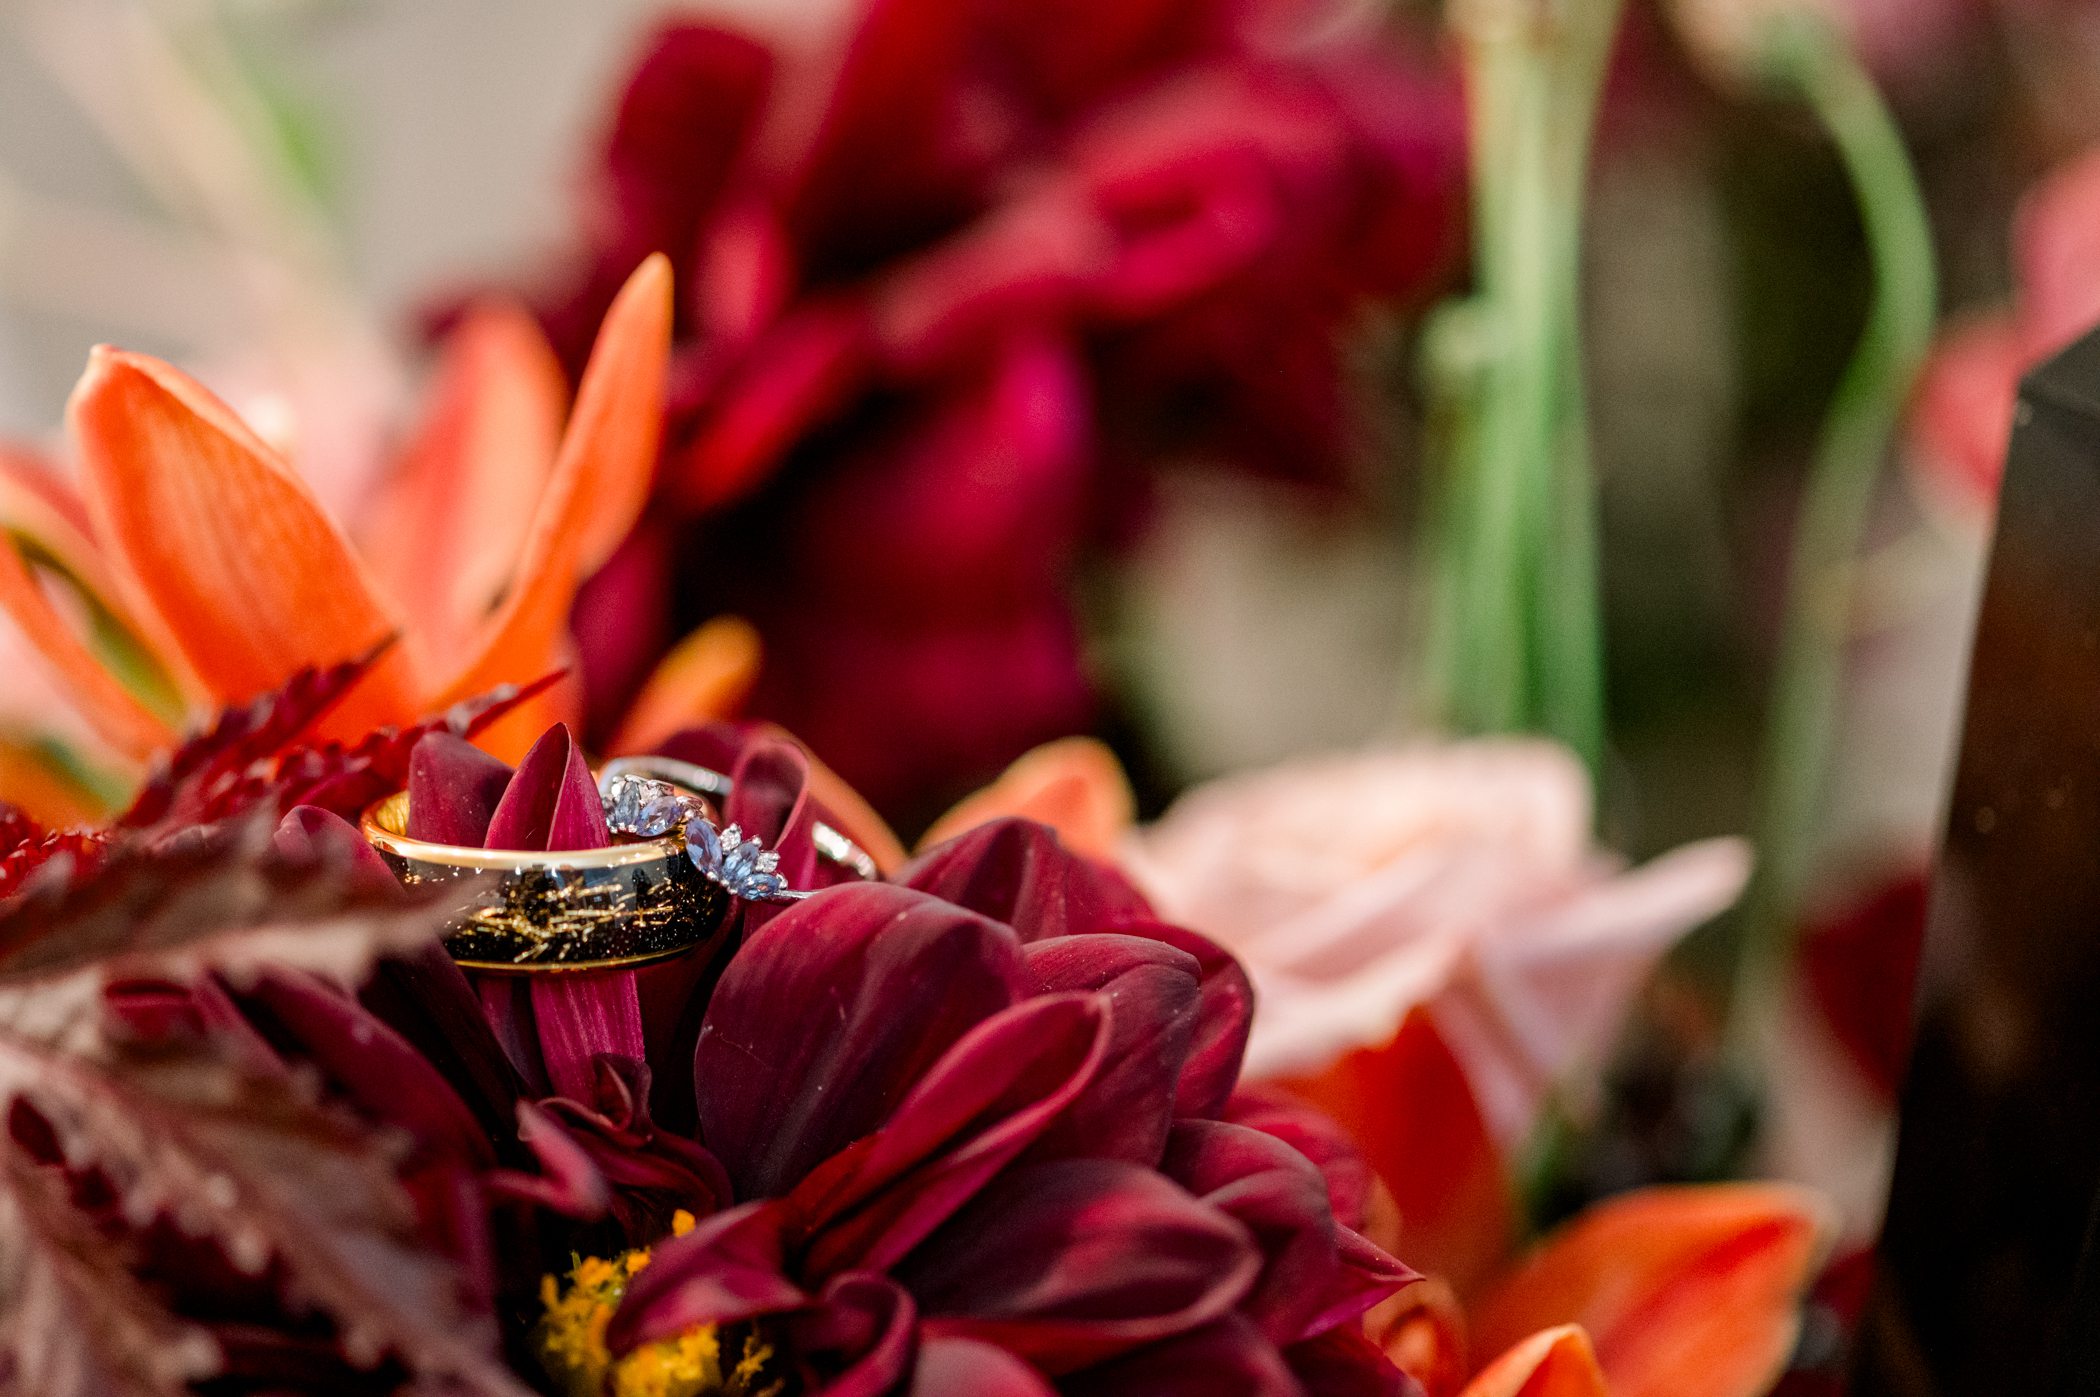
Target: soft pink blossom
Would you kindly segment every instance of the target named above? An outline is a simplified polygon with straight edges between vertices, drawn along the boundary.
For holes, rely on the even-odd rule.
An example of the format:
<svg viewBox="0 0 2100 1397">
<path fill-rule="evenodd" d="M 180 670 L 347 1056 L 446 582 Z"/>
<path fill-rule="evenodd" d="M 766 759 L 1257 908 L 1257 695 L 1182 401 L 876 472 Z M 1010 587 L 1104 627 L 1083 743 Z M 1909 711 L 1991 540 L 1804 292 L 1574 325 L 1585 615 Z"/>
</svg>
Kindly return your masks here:
<svg viewBox="0 0 2100 1397">
<path fill-rule="evenodd" d="M 1660 956 L 1688 931 L 1732 904 L 1748 875 L 1748 850 L 1736 839 L 1688 845 L 1635 870 L 1592 841 L 1592 795 L 1584 768 L 1563 748 L 1536 740 L 1497 740 L 1394 748 L 1309 759 L 1210 783 L 1183 797 L 1159 823 L 1133 833 L 1125 863 L 1165 915 L 1219 940 L 1245 963 L 1259 995 L 1247 1062 L 1250 1077 L 1311 1076 L 1350 1050 L 1385 1045 L 1411 1008 L 1427 1006 L 1462 1061 L 1484 1112 L 1506 1145 L 1522 1139 L 1552 1087 L 1606 1050 L 1632 996 Z"/>
</svg>

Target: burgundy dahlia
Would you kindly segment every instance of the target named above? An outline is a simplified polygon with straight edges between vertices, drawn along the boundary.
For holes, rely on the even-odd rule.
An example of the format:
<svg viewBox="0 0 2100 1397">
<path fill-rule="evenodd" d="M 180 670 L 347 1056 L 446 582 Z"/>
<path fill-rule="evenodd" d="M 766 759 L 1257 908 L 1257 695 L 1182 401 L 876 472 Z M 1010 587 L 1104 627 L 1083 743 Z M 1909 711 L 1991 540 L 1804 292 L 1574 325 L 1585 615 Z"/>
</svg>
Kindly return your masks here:
<svg viewBox="0 0 2100 1397">
<path fill-rule="evenodd" d="M 544 1172 L 520 1193 L 575 1215 L 610 1210 L 619 1233 L 574 1247 L 587 1258 L 547 1284 L 539 1346 L 551 1370 L 575 1391 L 882 1393 L 1389 1392 L 1402 1382 L 1355 1321 L 1412 1274 L 1356 1232 L 1366 1200 L 1361 1174 L 1334 1156 L 1334 1181 L 1285 1139 L 1332 1141 L 1282 1107 L 1233 1096 L 1252 1002 L 1238 964 L 1197 934 L 1161 923 L 1119 874 L 1065 851 L 1047 828 L 1010 820 L 971 831 L 879 882 L 847 881 L 783 909 L 746 904 L 734 933 L 743 939 L 713 984 L 679 964 L 611 975 L 482 977 L 482 998 L 523 1079 L 553 1086 L 523 1117 Z M 581 764 L 558 729 L 512 775 L 440 737 L 419 753 L 412 795 L 493 843 L 601 842 L 608 837 Z M 800 887 L 822 882 L 805 758 L 780 737 L 716 727 L 674 739 L 673 753 L 738 772 L 738 809 Z M 670 973 L 688 997 L 671 1003 L 650 977 Z M 440 769 L 455 798 L 438 800 Z"/>
<path fill-rule="evenodd" d="M 862 0 L 829 45 L 781 46 L 709 23 L 673 21 L 654 34 L 620 98 L 595 180 L 580 264 L 546 312 L 550 331 L 573 365 L 621 279 L 650 251 L 673 258 L 679 291 L 671 414 L 656 510 L 603 578 L 582 637 L 595 702 L 611 715 L 669 640 L 718 610 L 754 618 L 767 644 L 757 710 L 800 731 L 878 805 L 909 809 L 990 773 L 1027 745 L 1084 724 L 1092 704 L 1070 598 L 1082 553 L 1128 520 L 1141 489 L 1130 468 L 1166 457 L 1220 459 L 1296 478 L 1332 480 L 1363 436 L 1344 368 L 1346 334 L 1368 306 L 1417 296 L 1451 241 L 1461 165 L 1455 91 L 1383 35 L 1314 6 L 1226 0 Z M 900 732 L 939 732 L 940 743 L 893 742 Z"/>
</svg>

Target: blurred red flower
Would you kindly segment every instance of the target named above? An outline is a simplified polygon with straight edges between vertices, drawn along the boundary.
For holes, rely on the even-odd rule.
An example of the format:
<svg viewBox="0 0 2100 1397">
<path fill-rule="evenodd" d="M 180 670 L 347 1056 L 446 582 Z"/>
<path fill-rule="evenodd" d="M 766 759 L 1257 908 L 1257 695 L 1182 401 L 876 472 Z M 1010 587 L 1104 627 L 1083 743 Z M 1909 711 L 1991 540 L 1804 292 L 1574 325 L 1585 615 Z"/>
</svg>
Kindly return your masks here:
<svg viewBox="0 0 2100 1397">
<path fill-rule="evenodd" d="M 1171 452 L 1332 482 L 1361 438 L 1344 364 L 1346 333 L 1368 305 L 1418 295 L 1453 240 L 1463 164 L 1456 86 L 1381 33 L 1345 33 L 1333 16 L 1218 0 L 997 4 L 959 0 L 866 0 L 830 44 L 792 48 L 702 22 L 670 22 L 653 35 L 619 99 L 596 178 L 580 260 L 542 305 L 551 336 L 573 365 L 627 270 L 656 249 L 672 256 L 680 290 L 668 431 L 655 511 L 598 583 L 596 614 L 622 617 L 581 636 L 601 725 L 672 637 L 722 610 L 753 618 L 767 650 L 754 710 L 796 728 L 878 804 L 923 813 L 1038 740 L 1084 725 L 1093 705 L 1070 601 L 1079 555 L 1135 516 L 1139 465 Z M 937 731 L 938 744 L 871 737 Z"/>
</svg>

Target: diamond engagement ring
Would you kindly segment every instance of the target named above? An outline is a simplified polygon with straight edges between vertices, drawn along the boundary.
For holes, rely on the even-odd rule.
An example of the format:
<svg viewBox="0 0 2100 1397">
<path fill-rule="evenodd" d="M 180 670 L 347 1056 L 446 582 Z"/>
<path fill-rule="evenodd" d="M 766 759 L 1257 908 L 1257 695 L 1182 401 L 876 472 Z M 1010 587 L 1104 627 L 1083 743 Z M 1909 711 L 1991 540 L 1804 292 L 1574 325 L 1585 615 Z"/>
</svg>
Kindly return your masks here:
<svg viewBox="0 0 2100 1397">
<path fill-rule="evenodd" d="M 603 767 L 598 783 L 610 826 L 616 831 L 652 839 L 682 828 L 687 833 L 689 853 L 697 869 L 741 899 L 767 901 L 793 900 L 809 894 L 792 890 L 776 872 L 778 857 L 733 825 L 721 830 L 714 819 L 715 805 L 726 800 L 734 786 L 729 776 L 695 764 L 657 755 L 614 759 Z M 817 822 L 811 833 L 818 856 L 867 880 L 880 876 L 874 860 L 853 841 L 828 824 Z"/>
<path fill-rule="evenodd" d="M 718 829 L 710 806 L 704 799 L 670 783 L 640 775 L 624 773 L 601 779 L 600 788 L 609 827 L 616 833 L 652 839 L 675 835 L 685 839 L 685 853 L 697 872 L 735 897 L 749 901 L 789 901 L 809 896 L 809 892 L 793 890 L 778 872 L 779 854 L 766 850 L 759 840 L 746 838 L 737 824 Z"/>
</svg>

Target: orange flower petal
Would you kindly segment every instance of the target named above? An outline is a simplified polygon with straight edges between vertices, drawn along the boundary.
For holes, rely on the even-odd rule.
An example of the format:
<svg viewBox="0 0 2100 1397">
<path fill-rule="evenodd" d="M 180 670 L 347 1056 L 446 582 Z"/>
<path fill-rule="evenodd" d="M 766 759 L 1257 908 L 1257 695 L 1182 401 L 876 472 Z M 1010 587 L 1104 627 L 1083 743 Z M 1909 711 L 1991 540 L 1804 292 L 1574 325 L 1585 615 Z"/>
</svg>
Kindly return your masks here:
<svg viewBox="0 0 2100 1397">
<path fill-rule="evenodd" d="M 554 463 L 568 394 L 562 369 L 534 320 L 516 305 L 490 303 L 474 307 L 445 341 L 422 425 L 403 452 L 362 533 L 366 557 L 395 600 L 416 617 L 426 639 L 439 653 L 468 636 L 494 606 L 511 579 Z"/>
<path fill-rule="evenodd" d="M 1464 1314 L 1449 1284 L 1431 1277 L 1409 1286 L 1374 1308 L 1365 1318 L 1366 1331 L 1375 1337 L 1389 1358 L 1421 1386 L 1424 1397 L 1455 1397 L 1465 1385 L 1469 1368 Z"/>
<path fill-rule="evenodd" d="M 1283 1083 L 1345 1126 L 1391 1193 L 1400 1213 L 1399 1255 L 1421 1271 L 1447 1280 L 1461 1295 L 1468 1295 L 1508 1256 L 1515 1234 L 1514 1209 L 1504 1165 L 1458 1062 L 1425 1010 L 1412 1009 L 1392 1040 L 1381 1048 L 1352 1051 L 1317 1076 Z"/>
<path fill-rule="evenodd" d="M 54 467 L 30 449 L 0 442 L 0 515 L 9 529 L 26 534 L 85 584 L 107 597 L 115 588 L 91 536 L 92 526 L 83 503 Z"/>
<path fill-rule="evenodd" d="M 1519 1342 L 1474 1378 L 1465 1388 L 1462 1397 L 1616 1397 L 1617 1389 L 1609 1386 L 1587 1337 L 1581 1327 L 1571 1325 L 1545 1330 Z"/>
<path fill-rule="evenodd" d="M 76 709 L 96 734 L 126 756 L 142 759 L 175 741 L 175 729 L 144 705 L 103 664 L 53 604 L 12 539 L 0 540 L 0 606 L 22 631 L 52 679 L 73 699 Z"/>
<path fill-rule="evenodd" d="M 148 356 L 97 347 L 68 409 L 84 467 L 88 505 L 99 535 L 117 552 L 126 576 L 198 677 L 223 701 L 238 701 L 271 689 L 304 666 L 333 664 L 371 649 L 401 629 L 399 621 L 379 599 L 346 538 L 297 475 L 220 401 L 188 376 Z M 329 715 L 323 729 L 351 733 L 416 715 L 404 660 L 394 652 Z"/>
<path fill-rule="evenodd" d="M 536 741 L 557 723 L 567 723 L 573 728 L 580 726 L 583 712 L 583 686 L 573 667 L 547 689 L 525 700 L 475 736 L 474 745 L 514 766 L 519 763 Z"/>
<path fill-rule="evenodd" d="M 584 374 L 560 450 L 502 603 L 485 624 L 469 658 L 440 687 L 440 703 L 448 703 L 502 683 L 527 680 L 553 667 L 566 635 L 567 618 L 579 581 L 631 528 L 649 489 L 659 442 L 672 310 L 669 262 L 661 254 L 653 254 L 634 272 L 608 312 Z"/>
<path fill-rule="evenodd" d="M 1822 1210 L 1811 1193 L 1781 1185 L 1735 1184 L 1643 1190 L 1597 1205 L 1557 1231 L 1476 1310 L 1477 1332 L 1487 1351 L 1546 1324 L 1579 1323 L 1590 1333 L 1615 1397 L 1755 1397 L 1769 1388 L 1791 1353 L 1797 1331 L 1799 1299 L 1822 1249 Z"/>
<path fill-rule="evenodd" d="M 683 640 L 659 664 L 628 711 L 609 749 L 615 754 L 647 752 L 683 728 L 734 716 L 757 681 L 762 651 L 757 629 L 739 617 L 721 616 L 707 622 Z"/>
<path fill-rule="evenodd" d="M 1044 744 L 1023 755 L 991 784 L 964 799 L 931 826 L 919 843 L 925 849 L 995 819 L 1019 815 L 1054 827 L 1067 846 L 1095 858 L 1111 859 L 1135 820 L 1135 799 L 1120 762 L 1104 744 L 1088 737 L 1071 737 Z"/>
<path fill-rule="evenodd" d="M 101 823 L 110 813 L 106 806 L 36 745 L 0 737 L 0 801 L 15 807 L 48 829 L 76 828 Z"/>
</svg>

